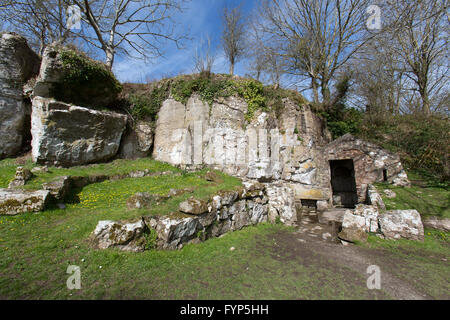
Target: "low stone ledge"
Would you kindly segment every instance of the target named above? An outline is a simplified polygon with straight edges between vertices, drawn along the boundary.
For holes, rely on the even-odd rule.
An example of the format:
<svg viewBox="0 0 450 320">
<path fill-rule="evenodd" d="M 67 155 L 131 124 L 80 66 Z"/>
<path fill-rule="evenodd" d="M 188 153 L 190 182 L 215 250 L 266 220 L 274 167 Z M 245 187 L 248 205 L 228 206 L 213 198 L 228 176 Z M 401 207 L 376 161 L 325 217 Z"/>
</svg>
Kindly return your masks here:
<svg viewBox="0 0 450 320">
<path fill-rule="evenodd" d="M 444 218 L 430 217 L 425 219 L 424 218 L 423 223 L 424 227 L 441 231 L 448 232 L 450 231 L 450 219 Z"/>
<path fill-rule="evenodd" d="M 141 251 L 146 247 L 171 250 L 182 248 L 187 243 L 203 241 L 209 238 L 219 236 L 227 232 L 241 229 L 245 227 L 267 221 L 268 209 L 268 199 L 264 191 L 265 187 L 260 184 L 256 186 L 252 184 L 252 191 L 259 191 L 251 198 L 248 188 L 251 184 L 247 184 L 241 190 L 221 191 L 211 197 L 209 201 L 191 198 L 181 203 L 179 212 L 175 212 L 162 216 L 144 216 L 142 220 L 144 233 L 136 232 L 125 237 L 125 230 L 130 229 L 127 222 L 100 221 L 91 236 L 96 248 L 104 249 L 114 247 L 128 251 Z M 155 234 L 152 244 L 147 239 L 151 233 Z M 241 197 L 244 193 L 246 198 Z"/>
<path fill-rule="evenodd" d="M 14 215 L 22 213 L 35 212 L 42 211 L 49 199 L 50 191 L 46 190 L 31 191 L 27 190 L 4 189 L 0 189 L 0 215 Z"/>
</svg>

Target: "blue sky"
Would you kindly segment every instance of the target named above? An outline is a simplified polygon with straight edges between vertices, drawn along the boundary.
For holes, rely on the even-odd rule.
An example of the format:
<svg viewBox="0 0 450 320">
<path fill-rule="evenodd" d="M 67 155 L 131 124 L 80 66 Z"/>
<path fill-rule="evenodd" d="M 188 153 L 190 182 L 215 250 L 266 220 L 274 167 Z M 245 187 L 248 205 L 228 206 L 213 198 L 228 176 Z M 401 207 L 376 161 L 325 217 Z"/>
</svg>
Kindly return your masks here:
<svg viewBox="0 0 450 320">
<path fill-rule="evenodd" d="M 178 23 L 177 28 L 177 32 L 185 32 L 192 39 L 183 41 L 183 49 L 179 49 L 172 43 L 166 43 L 163 49 L 164 57 L 153 59 L 149 61 L 137 60 L 126 57 L 118 56 L 112 69 L 121 82 L 144 82 L 149 79 L 156 80 L 166 76 L 174 76 L 181 73 L 193 73 L 195 51 L 200 41 L 208 36 L 211 38 L 213 48 L 216 52 L 216 60 L 213 68 L 213 72 L 218 73 L 228 73 L 229 66 L 223 54 L 220 40 L 222 29 L 222 15 L 224 6 L 233 7 L 240 5 L 242 6 L 244 14 L 249 14 L 256 6 L 259 0 L 192 0 L 183 6 L 187 9 L 182 13 L 177 14 L 174 19 Z M 247 72 L 246 67 L 247 63 L 243 62 L 236 64 L 235 73 L 243 76 Z"/>
</svg>

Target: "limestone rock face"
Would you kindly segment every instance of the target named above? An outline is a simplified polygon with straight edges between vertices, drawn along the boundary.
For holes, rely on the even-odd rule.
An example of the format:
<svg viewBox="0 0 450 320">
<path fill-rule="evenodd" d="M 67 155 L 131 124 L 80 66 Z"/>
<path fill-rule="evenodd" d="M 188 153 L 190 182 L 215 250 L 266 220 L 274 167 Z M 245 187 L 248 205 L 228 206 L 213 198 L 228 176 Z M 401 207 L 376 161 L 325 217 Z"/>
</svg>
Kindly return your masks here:
<svg viewBox="0 0 450 320">
<path fill-rule="evenodd" d="M 295 205 L 294 191 L 292 189 L 289 185 L 283 184 L 275 185 L 277 184 L 270 184 L 266 186 L 268 201 L 268 209 L 269 221 L 274 222 L 279 218 L 281 222 L 282 222 L 288 225 L 293 225 L 297 220 L 297 215 Z"/>
<path fill-rule="evenodd" d="M 20 213 L 35 212 L 44 210 L 46 204 L 49 198 L 50 192 L 46 190 L 30 191 L 26 190 L 6 189 L 0 189 L 0 215 L 15 215 Z"/>
<path fill-rule="evenodd" d="M 48 98 L 53 98 L 59 101 L 87 107 L 107 107 L 116 99 L 122 88 L 120 84 L 115 78 L 113 74 L 106 69 L 100 62 L 94 61 L 77 52 L 57 44 L 52 44 L 47 47 L 43 54 L 41 67 L 33 91 L 33 97 L 38 96 Z"/>
<path fill-rule="evenodd" d="M 23 87 L 25 83 L 39 72 L 40 59 L 27 44 L 26 39 L 14 33 L 1 33 L 0 36 L 0 137 L 0 159 L 7 157 L 15 156 L 20 150 L 22 145 L 23 140 L 25 119 L 28 113 L 27 108 L 28 108 L 23 96 Z"/>
<path fill-rule="evenodd" d="M 103 221 L 99 221 L 92 235 L 92 239 L 96 248 L 103 249 L 115 247 L 125 251 L 140 252 L 145 249 L 145 242 L 142 238 L 145 230 L 145 224 L 142 220 L 129 223 L 105 220 Z"/>
<path fill-rule="evenodd" d="M 257 110 L 252 119 L 247 119 L 248 105 L 242 98 L 234 96 L 219 99 L 210 106 L 200 100 L 199 96 L 195 94 L 188 99 L 186 106 L 172 99 L 165 100 L 159 112 L 156 125 L 153 157 L 158 160 L 185 167 L 193 168 L 203 165 L 219 170 L 231 175 L 253 179 L 265 180 L 282 179 L 309 185 L 318 185 L 317 165 L 314 161 L 314 144 L 324 144 L 330 141 L 329 134 L 321 121 L 308 106 L 298 106 L 288 99 L 283 100 L 284 111 L 278 120 L 275 115 Z"/>
<path fill-rule="evenodd" d="M 420 214 L 415 210 L 395 210 L 391 211 L 388 211 L 380 215 L 379 220 L 380 229 L 382 234 L 388 239 L 408 239 L 422 241 L 424 240 L 424 231 L 422 222 Z"/>
<path fill-rule="evenodd" d="M 152 144 L 153 146 L 153 139 L 154 131 L 150 124 L 143 121 L 139 121 L 134 125 L 129 124 L 123 135 L 119 151 L 119 157 L 126 159 L 132 159 L 146 157 L 150 155 Z"/>
<path fill-rule="evenodd" d="M 54 100 L 35 96 L 33 100 L 32 121 L 32 153 L 33 161 L 37 163 L 65 166 L 71 166 L 103 161 L 116 155 L 126 123 L 126 116 L 110 112 L 102 112 L 58 102 Z"/>
</svg>

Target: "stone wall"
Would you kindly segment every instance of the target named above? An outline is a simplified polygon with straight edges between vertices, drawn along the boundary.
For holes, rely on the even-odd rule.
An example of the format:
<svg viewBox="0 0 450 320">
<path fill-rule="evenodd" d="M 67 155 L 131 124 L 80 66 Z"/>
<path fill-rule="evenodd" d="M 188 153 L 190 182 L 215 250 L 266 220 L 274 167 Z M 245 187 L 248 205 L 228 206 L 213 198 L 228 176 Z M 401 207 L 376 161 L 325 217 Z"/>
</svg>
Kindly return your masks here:
<svg viewBox="0 0 450 320">
<path fill-rule="evenodd" d="M 178 249 L 189 243 L 200 242 L 212 237 L 217 237 L 228 232 L 242 229 L 244 227 L 267 221 L 268 217 L 268 201 L 265 186 L 257 182 L 248 181 L 243 183 L 243 187 L 237 190 L 219 192 L 207 201 L 191 198 L 180 204 L 180 211 L 163 216 L 147 216 L 131 221 L 100 221 L 91 235 L 91 239 L 94 246 L 101 249 L 112 248 L 118 248 L 122 250 L 138 252 L 151 248 L 164 249 Z"/>
<path fill-rule="evenodd" d="M 29 118 L 29 106 L 24 99 L 23 90 L 24 84 L 31 78 L 37 75 L 39 70 L 40 60 L 27 44 L 26 39 L 14 33 L 1 33 L 0 36 L 0 159 L 17 155 L 20 151 L 23 143 L 24 129 Z"/>
<path fill-rule="evenodd" d="M 386 181 L 398 185 L 408 185 L 409 182 L 398 155 L 389 152 L 371 143 L 356 138 L 350 134 L 346 134 L 332 142 L 323 148 L 322 156 L 320 158 L 322 162 L 323 175 L 330 175 L 328 162 L 331 160 L 340 160 L 353 159 L 358 202 L 363 204 L 367 199 L 367 188 L 369 184 Z"/>
</svg>

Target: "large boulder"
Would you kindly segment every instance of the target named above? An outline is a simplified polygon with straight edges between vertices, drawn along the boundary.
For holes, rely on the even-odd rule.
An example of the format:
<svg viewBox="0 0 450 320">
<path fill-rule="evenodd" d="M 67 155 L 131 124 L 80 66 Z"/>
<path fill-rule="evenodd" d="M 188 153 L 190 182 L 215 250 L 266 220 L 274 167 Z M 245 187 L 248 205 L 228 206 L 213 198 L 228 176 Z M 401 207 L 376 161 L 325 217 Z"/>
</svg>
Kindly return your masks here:
<svg viewBox="0 0 450 320">
<path fill-rule="evenodd" d="M 35 212 L 44 210 L 45 206 L 49 200 L 50 192 L 46 190 L 31 191 L 27 190 L 7 189 L 0 189 L 0 215 L 15 215 L 20 213 Z"/>
<path fill-rule="evenodd" d="M 422 241 L 424 240 L 424 230 L 420 214 L 415 210 L 394 210 L 392 211 L 388 211 L 384 213 L 379 216 L 379 224 L 381 232 L 386 239 L 408 239 Z"/>
<path fill-rule="evenodd" d="M 108 107 L 115 100 L 122 89 L 120 82 L 114 76 L 102 63 L 93 60 L 84 55 L 84 54 L 58 44 L 54 44 L 47 47 L 43 54 L 41 68 L 33 92 L 33 96 L 39 96 L 49 98 L 55 98 L 56 100 L 86 107 Z"/>
<path fill-rule="evenodd" d="M 27 44 L 26 38 L 13 33 L 1 33 L 0 36 L 0 132 L 0 158 L 15 156 L 21 149 L 23 141 L 25 123 L 27 115 L 29 115 L 29 107 L 23 97 L 23 87 L 25 83 L 39 72 L 40 59 L 37 54 L 33 52 Z"/>
<path fill-rule="evenodd" d="M 46 98 L 33 97 L 32 124 L 32 153 L 33 161 L 37 163 L 50 164 L 64 166 L 72 166 L 104 161 L 116 155 L 127 120 L 126 116 L 110 112 L 103 112 L 71 105 Z"/>
</svg>

